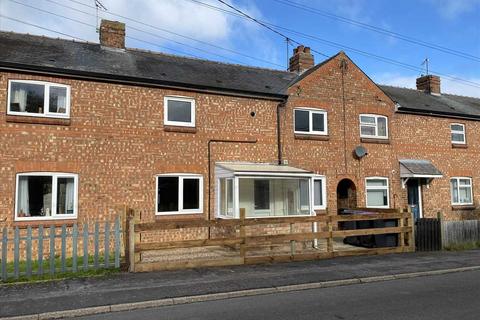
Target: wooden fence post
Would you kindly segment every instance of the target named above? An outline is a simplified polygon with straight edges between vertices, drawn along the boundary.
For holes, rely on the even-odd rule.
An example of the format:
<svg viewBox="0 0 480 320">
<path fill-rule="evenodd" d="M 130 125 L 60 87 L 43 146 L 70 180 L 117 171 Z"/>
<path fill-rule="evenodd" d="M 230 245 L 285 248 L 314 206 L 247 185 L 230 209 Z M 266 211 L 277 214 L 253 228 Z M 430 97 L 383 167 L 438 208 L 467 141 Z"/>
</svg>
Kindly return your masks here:
<svg viewBox="0 0 480 320">
<path fill-rule="evenodd" d="M 402 252 L 405 252 L 405 237 L 406 233 L 402 231 L 399 235 L 399 245 L 402 249 Z M 401 228 L 405 227 L 405 221 L 408 220 L 404 217 L 400 217 L 402 218 L 398 219 L 399 225 Z M 398 211 L 404 215 L 406 210 L 401 210 L 401 209 Z"/>
<path fill-rule="evenodd" d="M 333 244 L 333 233 L 332 216 L 331 216 L 329 211 L 327 211 L 327 227 L 329 235 L 327 239 L 327 251 L 329 254 L 330 252 L 333 258 L 333 253 L 334 249 Z"/>
<path fill-rule="evenodd" d="M 242 241 L 240 245 L 240 256 L 243 261 L 243 263 L 245 263 L 246 251 L 246 240 L 245 223 L 246 213 L 245 208 L 240 208 L 240 236 L 242 239 Z"/>
<path fill-rule="evenodd" d="M 442 212 L 437 212 L 437 217 L 439 221 L 440 229 L 440 250 L 443 250 L 444 246 L 445 239 L 444 232 L 444 216 Z"/>
<path fill-rule="evenodd" d="M 133 215 L 129 215 L 128 218 L 128 262 L 129 260 L 128 271 L 131 272 L 135 272 L 135 256 L 136 258 L 135 249 L 135 218 Z"/>
<path fill-rule="evenodd" d="M 296 245 L 296 241 L 295 240 L 291 240 L 290 242 L 291 256 L 292 260 L 295 254 Z M 294 223 L 290 223 L 290 234 L 293 234 L 294 232 Z"/>
<path fill-rule="evenodd" d="M 43 225 L 40 225 L 38 229 L 38 268 L 37 275 L 42 276 L 44 271 L 43 270 L 43 261 L 44 249 L 43 251 L 44 243 L 44 230 Z"/>
<path fill-rule="evenodd" d="M 407 226 L 411 229 L 411 233 L 410 231 L 408 241 L 410 249 L 409 247 L 410 252 L 415 252 L 416 249 L 415 244 L 415 220 L 414 215 L 412 211 L 410 206 L 408 206 L 407 209 L 408 214 L 409 214 Z"/>
</svg>

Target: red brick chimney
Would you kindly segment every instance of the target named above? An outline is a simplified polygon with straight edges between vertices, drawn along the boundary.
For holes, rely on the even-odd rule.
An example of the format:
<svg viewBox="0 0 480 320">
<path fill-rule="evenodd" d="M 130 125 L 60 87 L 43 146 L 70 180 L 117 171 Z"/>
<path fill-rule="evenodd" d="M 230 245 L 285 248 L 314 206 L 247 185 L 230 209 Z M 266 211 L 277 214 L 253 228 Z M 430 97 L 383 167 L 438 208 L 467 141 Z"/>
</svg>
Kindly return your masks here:
<svg viewBox="0 0 480 320">
<path fill-rule="evenodd" d="M 426 75 L 420 77 L 416 79 L 416 84 L 417 90 L 419 90 L 432 94 L 441 94 L 440 83 L 440 78 L 439 76 L 431 75 Z"/>
<path fill-rule="evenodd" d="M 314 58 L 309 47 L 304 47 L 302 44 L 293 50 L 293 56 L 289 60 L 289 72 L 295 72 L 300 74 L 314 66 Z"/>
<path fill-rule="evenodd" d="M 100 44 L 103 46 L 113 48 L 121 49 L 125 49 L 125 24 L 117 21 L 103 20 L 102 19 L 99 32 L 100 36 Z"/>
</svg>

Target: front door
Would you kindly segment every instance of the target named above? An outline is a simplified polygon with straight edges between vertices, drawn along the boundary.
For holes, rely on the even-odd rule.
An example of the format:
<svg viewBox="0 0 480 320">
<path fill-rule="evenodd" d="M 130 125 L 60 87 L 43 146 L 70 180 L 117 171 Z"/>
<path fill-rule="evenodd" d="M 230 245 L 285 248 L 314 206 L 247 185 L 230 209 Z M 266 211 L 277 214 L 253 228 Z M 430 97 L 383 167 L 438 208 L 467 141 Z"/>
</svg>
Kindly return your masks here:
<svg viewBox="0 0 480 320">
<path fill-rule="evenodd" d="M 421 187 L 421 186 L 418 179 L 409 179 L 407 182 L 408 206 L 409 205 L 416 220 L 417 219 L 423 217 L 422 210 Z"/>
</svg>

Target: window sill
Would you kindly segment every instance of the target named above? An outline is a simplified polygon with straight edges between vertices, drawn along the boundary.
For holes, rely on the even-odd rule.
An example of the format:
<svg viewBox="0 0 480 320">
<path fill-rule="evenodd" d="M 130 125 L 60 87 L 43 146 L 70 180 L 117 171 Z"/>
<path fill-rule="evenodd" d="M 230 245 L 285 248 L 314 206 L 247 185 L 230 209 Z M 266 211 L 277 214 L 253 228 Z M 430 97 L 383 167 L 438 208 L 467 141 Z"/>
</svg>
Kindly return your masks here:
<svg viewBox="0 0 480 320">
<path fill-rule="evenodd" d="M 469 145 L 465 144 L 452 143 L 452 148 L 456 148 L 465 149 L 469 147 L 467 146 Z"/>
<path fill-rule="evenodd" d="M 37 226 L 42 225 L 45 227 L 53 226 L 58 227 L 64 225 L 68 226 L 72 226 L 73 224 L 77 223 L 77 218 L 73 218 L 69 219 L 49 219 L 27 220 L 17 220 L 12 223 L 16 227 L 22 228 L 26 228 L 29 226 Z"/>
<path fill-rule="evenodd" d="M 6 115 L 6 122 L 21 123 L 36 124 L 55 125 L 59 125 L 68 126 L 72 123 L 70 119 L 58 118 L 36 117 L 25 116 L 15 115 Z"/>
<path fill-rule="evenodd" d="M 381 144 L 390 144 L 390 140 L 388 139 L 373 138 L 369 138 L 361 137 L 360 141 L 363 143 Z"/>
<path fill-rule="evenodd" d="M 319 135 L 301 134 L 295 133 L 295 139 L 302 140 L 311 140 L 322 141 L 326 141 L 330 140 L 329 135 Z"/>
<path fill-rule="evenodd" d="M 164 125 L 164 131 L 167 132 L 171 132 L 190 133 L 196 133 L 197 131 L 196 127 L 184 127 L 180 126 Z"/>
<path fill-rule="evenodd" d="M 190 221 L 194 221 L 207 220 L 207 219 L 203 213 L 191 213 L 187 214 L 155 214 L 155 219 L 156 221 L 167 220 Z"/>
<path fill-rule="evenodd" d="M 470 210 L 475 210 L 476 208 L 476 206 L 474 205 L 452 205 L 452 207 L 451 207 L 453 211 L 457 211 Z"/>
</svg>

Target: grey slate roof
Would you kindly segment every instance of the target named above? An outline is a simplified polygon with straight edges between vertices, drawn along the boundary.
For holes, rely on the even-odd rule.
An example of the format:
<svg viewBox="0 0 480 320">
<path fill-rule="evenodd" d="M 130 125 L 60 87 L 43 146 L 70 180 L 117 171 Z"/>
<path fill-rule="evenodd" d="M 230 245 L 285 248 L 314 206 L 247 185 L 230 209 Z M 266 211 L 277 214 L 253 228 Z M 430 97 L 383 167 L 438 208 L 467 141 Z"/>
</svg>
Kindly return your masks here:
<svg viewBox="0 0 480 320">
<path fill-rule="evenodd" d="M 416 176 L 433 177 L 438 177 L 442 176 L 442 172 L 439 171 L 430 161 L 426 160 L 404 159 L 399 161 L 400 163 L 400 177 L 412 177 Z"/>
<path fill-rule="evenodd" d="M 99 44 L 80 42 L 6 32 L 0 32 L 0 66 L 21 65 L 27 67 L 50 71 L 59 70 L 76 74 L 88 74 L 108 78 L 130 79 L 131 81 L 208 89 L 246 93 L 254 93 L 262 95 L 284 96 L 289 83 L 298 76 L 294 73 L 283 71 L 243 66 L 189 58 L 132 49 L 128 49 L 124 51 L 102 48 Z"/>
<path fill-rule="evenodd" d="M 469 97 L 447 94 L 436 95 L 428 94 L 418 90 L 381 85 L 379 87 L 394 101 L 399 104 L 399 111 L 406 111 L 430 114 L 445 115 L 476 118 L 480 118 L 480 99 L 478 98 Z"/>
<path fill-rule="evenodd" d="M 0 32 L 0 68 L 35 71 L 87 77 L 109 81 L 122 81 L 145 84 L 219 91 L 229 93 L 243 94 L 249 96 L 264 96 L 279 99 L 285 98 L 288 87 L 306 77 L 335 56 L 317 65 L 299 76 L 291 72 L 244 66 L 190 58 L 133 49 L 122 51 L 103 48 L 98 44 L 43 37 L 9 32 Z M 379 87 L 393 100 L 400 105 L 399 111 L 448 116 L 459 116 L 480 119 L 480 99 L 446 94 L 439 96 L 430 95 L 416 90 L 380 85 Z"/>
</svg>

